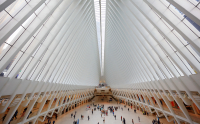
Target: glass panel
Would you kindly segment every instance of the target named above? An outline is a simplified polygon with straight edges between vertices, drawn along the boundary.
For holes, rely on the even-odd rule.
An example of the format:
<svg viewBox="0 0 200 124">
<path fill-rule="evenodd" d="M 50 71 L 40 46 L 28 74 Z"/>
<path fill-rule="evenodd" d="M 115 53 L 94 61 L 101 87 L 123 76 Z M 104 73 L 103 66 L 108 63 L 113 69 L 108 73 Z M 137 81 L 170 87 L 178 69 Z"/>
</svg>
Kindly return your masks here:
<svg viewBox="0 0 200 124">
<path fill-rule="evenodd" d="M 193 69 L 187 61 L 177 52 L 176 53 L 178 56 L 182 61 L 187 68 L 191 74 L 196 74 Z"/>
<path fill-rule="evenodd" d="M 183 45 L 187 45 L 189 43 L 184 39 L 183 38 L 176 30 L 171 31 L 174 33 L 176 37 L 180 40 Z"/>
<path fill-rule="evenodd" d="M 165 0 L 161 0 L 161 1 L 164 5 L 168 7 L 170 4 L 169 2 Z"/>
<path fill-rule="evenodd" d="M 27 28 L 35 18 L 36 16 L 34 12 L 22 25 L 24 28 Z"/>
<path fill-rule="evenodd" d="M 34 37 L 32 37 L 24 46 L 21 50 L 21 51 L 25 52 L 26 50 L 30 45 L 34 39 Z"/>
<path fill-rule="evenodd" d="M 190 1 L 195 7 L 200 1 L 200 0 L 187 0 Z"/>
<path fill-rule="evenodd" d="M 34 57 L 30 57 L 29 59 L 21 70 L 18 75 L 19 75 L 18 78 L 21 78 L 29 65 L 33 58 Z"/>
<path fill-rule="evenodd" d="M 200 53 L 193 48 L 189 43 L 186 47 L 190 52 L 197 60 L 199 63 L 200 61 Z"/>
<path fill-rule="evenodd" d="M 4 11 L 3 10 L 0 14 L 0 31 L 12 18 L 9 14 Z"/>
<path fill-rule="evenodd" d="M 0 47 L 0 62 L 1 60 L 7 52 L 11 47 L 11 46 L 5 43 L 3 43 Z"/>
<path fill-rule="evenodd" d="M 171 4 L 170 4 L 169 8 L 172 12 L 174 14 L 181 20 L 185 19 L 184 18 L 184 15 L 181 11 L 176 8 Z"/>
<path fill-rule="evenodd" d="M 45 2 L 47 5 L 50 1 L 51 0 L 46 0 Z"/>
<path fill-rule="evenodd" d="M 182 21 L 186 24 L 184 25 L 188 25 L 186 26 L 191 30 L 199 37 L 200 37 L 200 26 L 193 21 L 189 18 L 185 16 L 186 18 Z"/>
<path fill-rule="evenodd" d="M 25 29 L 24 28 L 20 26 L 10 37 L 6 40 L 6 44 L 7 43 L 11 45 L 13 45 L 15 42 L 21 35 L 24 31 Z"/>
<path fill-rule="evenodd" d="M 26 1 L 24 0 L 18 0 L 14 2 L 10 5 L 10 6 L 6 8 L 6 11 L 13 17 L 26 5 L 27 5 Z"/>
<path fill-rule="evenodd" d="M 35 12 L 37 16 L 45 6 L 45 3 L 43 3 Z"/>
<path fill-rule="evenodd" d="M 19 60 L 23 54 L 24 53 L 20 51 L 11 62 L 9 65 L 10 66 L 7 66 L 6 70 L 7 68 L 7 74 L 4 76 L 8 76 L 9 74 L 15 66 L 16 64 Z"/>
</svg>

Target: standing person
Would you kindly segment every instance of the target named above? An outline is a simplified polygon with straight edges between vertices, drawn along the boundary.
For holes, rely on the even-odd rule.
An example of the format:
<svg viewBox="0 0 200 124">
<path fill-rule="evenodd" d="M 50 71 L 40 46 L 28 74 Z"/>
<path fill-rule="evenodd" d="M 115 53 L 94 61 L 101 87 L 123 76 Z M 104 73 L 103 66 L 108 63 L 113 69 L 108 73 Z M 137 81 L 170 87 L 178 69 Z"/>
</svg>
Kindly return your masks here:
<svg viewBox="0 0 200 124">
<path fill-rule="evenodd" d="M 121 117 L 121 122 L 122 120 L 122 115 Z"/>
<path fill-rule="evenodd" d="M 73 117 L 73 113 L 71 113 L 71 119 Z"/>
<path fill-rule="evenodd" d="M 105 123 L 105 116 L 103 119 L 103 123 Z"/>
<path fill-rule="evenodd" d="M 77 112 L 75 110 L 75 116 Z"/>
<path fill-rule="evenodd" d="M 114 116 L 115 118 L 116 121 L 116 115 Z"/>
<path fill-rule="evenodd" d="M 53 124 L 55 124 L 55 121 L 53 121 Z"/>
<path fill-rule="evenodd" d="M 88 122 L 89 120 L 89 115 L 88 117 Z"/>
<path fill-rule="evenodd" d="M 129 112 L 129 107 L 128 110 Z"/>
<path fill-rule="evenodd" d="M 102 114 L 101 112 L 101 116 L 102 118 Z"/>
<path fill-rule="evenodd" d="M 28 120 L 30 114 L 32 114 L 32 111 L 30 111 L 29 115 L 27 117 Z"/>
<path fill-rule="evenodd" d="M 25 113 L 27 109 L 27 106 L 24 110 Z"/>
<path fill-rule="evenodd" d="M 50 118 L 49 120 L 48 118 L 48 124 L 52 123 L 51 122 Z"/>
<path fill-rule="evenodd" d="M 74 114 L 74 118 L 75 120 L 75 116 Z"/>
<path fill-rule="evenodd" d="M 18 110 L 17 109 L 14 115 L 14 118 L 17 119 Z"/>
<path fill-rule="evenodd" d="M 24 116 L 25 112 L 23 112 L 21 116 L 21 118 Z"/>
<path fill-rule="evenodd" d="M 93 108 L 92 110 L 92 115 L 93 113 Z"/>
<path fill-rule="evenodd" d="M 2 118 L 2 123 L 5 119 L 7 114 L 5 114 Z"/>
<path fill-rule="evenodd" d="M 133 118 L 132 120 L 132 124 L 134 124 Z"/>
<path fill-rule="evenodd" d="M 57 114 L 55 116 L 57 121 Z M 75 115 L 74 114 L 74 116 L 75 116 Z"/>
<path fill-rule="evenodd" d="M 160 124 L 160 120 L 158 120 L 158 124 Z"/>
<path fill-rule="evenodd" d="M 138 115 L 138 120 L 140 123 L 140 117 Z"/>
<path fill-rule="evenodd" d="M 152 124 L 156 123 L 155 122 L 154 118 L 152 121 Z"/>
<path fill-rule="evenodd" d="M 99 124 L 99 123 L 100 122 L 96 123 Z"/>
</svg>

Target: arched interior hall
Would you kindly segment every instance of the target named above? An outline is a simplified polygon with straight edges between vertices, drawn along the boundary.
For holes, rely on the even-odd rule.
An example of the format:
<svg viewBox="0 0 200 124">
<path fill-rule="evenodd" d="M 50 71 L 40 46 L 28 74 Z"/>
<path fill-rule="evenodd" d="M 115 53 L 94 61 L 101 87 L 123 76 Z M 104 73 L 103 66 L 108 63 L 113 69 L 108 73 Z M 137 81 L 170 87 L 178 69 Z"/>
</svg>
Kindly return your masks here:
<svg viewBox="0 0 200 124">
<path fill-rule="evenodd" d="M 118 103 L 143 111 L 147 112 L 152 116 L 162 117 L 169 122 L 174 122 L 178 124 L 200 124 L 200 0 L 0 0 L 0 116 L 1 120 L 0 124 L 6 124 L 10 122 L 15 124 L 44 123 L 46 118 L 54 116 L 53 114 L 62 115 L 63 110 L 91 103 L 93 98 L 104 96 L 112 97 Z M 12 119 L 16 112 L 23 117 Z"/>
</svg>

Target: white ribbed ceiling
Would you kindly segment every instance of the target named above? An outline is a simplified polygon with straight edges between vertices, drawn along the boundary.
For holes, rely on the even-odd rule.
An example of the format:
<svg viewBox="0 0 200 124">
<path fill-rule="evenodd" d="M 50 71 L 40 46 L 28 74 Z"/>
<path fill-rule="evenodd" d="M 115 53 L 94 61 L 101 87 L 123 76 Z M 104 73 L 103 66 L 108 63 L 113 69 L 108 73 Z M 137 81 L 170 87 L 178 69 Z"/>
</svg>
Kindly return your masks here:
<svg viewBox="0 0 200 124">
<path fill-rule="evenodd" d="M 6 0 L 0 2 L 0 67 L 1 75 L 10 79 L 18 79 L 36 81 L 42 82 L 93 86 L 98 85 L 101 75 L 110 86 L 117 87 L 125 86 L 129 88 L 129 84 L 176 79 L 183 77 L 193 83 L 195 87 L 199 88 L 199 83 L 194 80 L 193 75 L 198 75 L 200 71 L 200 5 L 198 0 L 100 0 Z"/>
<path fill-rule="evenodd" d="M 119 88 L 124 87 L 131 88 L 135 85 L 134 84 L 156 81 L 168 83 L 164 80 L 180 80 L 181 76 L 195 87 L 200 88 L 200 84 L 196 82 L 193 76 L 200 73 L 200 3 L 196 0 L 152 0 L 107 0 L 106 13 L 105 59 L 105 78 L 107 83 L 112 87 Z M 172 83 L 176 83 L 176 81 L 172 81 Z"/>
<path fill-rule="evenodd" d="M 10 79 L 18 79 L 52 83 L 95 86 L 98 85 L 100 76 L 100 66 L 98 46 L 94 5 L 94 0 L 6 0 L 0 2 L 0 68 L 1 74 Z"/>
</svg>

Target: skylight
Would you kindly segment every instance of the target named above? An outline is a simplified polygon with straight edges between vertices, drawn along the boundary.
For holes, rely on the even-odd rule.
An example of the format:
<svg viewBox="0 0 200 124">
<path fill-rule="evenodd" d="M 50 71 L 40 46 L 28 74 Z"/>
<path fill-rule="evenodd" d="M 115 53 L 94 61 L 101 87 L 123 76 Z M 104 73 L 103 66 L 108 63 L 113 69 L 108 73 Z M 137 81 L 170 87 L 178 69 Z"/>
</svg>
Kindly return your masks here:
<svg viewBox="0 0 200 124">
<path fill-rule="evenodd" d="M 104 74 L 104 52 L 105 36 L 105 26 L 106 10 L 106 0 L 94 0 L 95 12 L 96 20 L 97 34 L 98 40 L 99 52 L 100 60 L 101 72 L 101 76 L 105 75 Z"/>
</svg>

